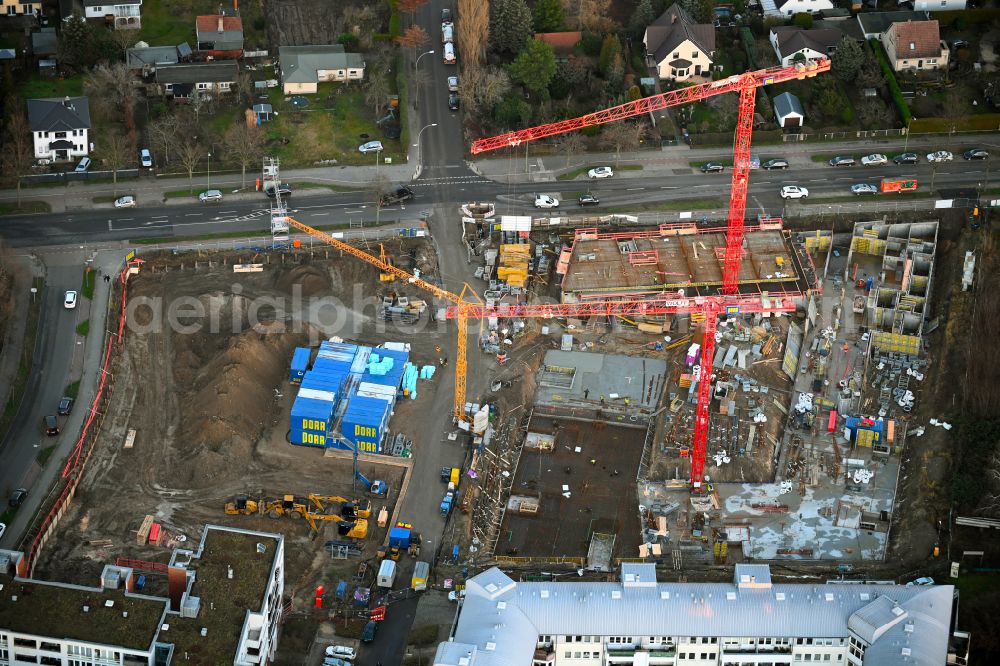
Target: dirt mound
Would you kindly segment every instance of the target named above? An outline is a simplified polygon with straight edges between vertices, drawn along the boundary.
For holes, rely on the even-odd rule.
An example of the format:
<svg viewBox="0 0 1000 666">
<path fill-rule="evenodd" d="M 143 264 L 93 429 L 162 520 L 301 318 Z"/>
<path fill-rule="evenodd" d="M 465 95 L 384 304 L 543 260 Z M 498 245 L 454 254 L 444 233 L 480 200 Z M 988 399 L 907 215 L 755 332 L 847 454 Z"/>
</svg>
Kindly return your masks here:
<svg viewBox="0 0 1000 666">
<path fill-rule="evenodd" d="M 176 448 L 182 462 L 174 467 L 174 482 L 183 487 L 205 487 L 230 472 L 233 466 L 244 466 L 251 455 L 254 444 L 267 424 L 266 420 L 275 399 L 275 389 L 281 385 L 292 350 L 302 337 L 297 333 L 262 334 L 259 330 L 247 330 L 229 339 L 225 348 L 207 358 L 196 368 L 175 366 L 175 378 L 179 384 L 190 384 L 181 391 L 186 396 L 181 403 L 181 423 Z M 191 338 L 182 343 L 190 352 L 176 356 L 188 362 L 197 356 L 198 336 L 177 336 Z"/>
<path fill-rule="evenodd" d="M 302 296 L 307 297 L 325 295 L 330 294 L 332 286 L 330 271 L 326 268 L 310 264 L 303 264 L 281 273 L 276 282 L 275 287 L 287 293 L 292 293 L 294 285 L 300 285 Z"/>
</svg>

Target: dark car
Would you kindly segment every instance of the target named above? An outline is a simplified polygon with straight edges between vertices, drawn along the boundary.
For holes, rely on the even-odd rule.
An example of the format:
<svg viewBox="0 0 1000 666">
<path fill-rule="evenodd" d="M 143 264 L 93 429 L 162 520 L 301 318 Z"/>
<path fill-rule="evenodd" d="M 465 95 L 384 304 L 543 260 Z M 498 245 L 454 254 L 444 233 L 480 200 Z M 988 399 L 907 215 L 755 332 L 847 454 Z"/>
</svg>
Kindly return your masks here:
<svg viewBox="0 0 1000 666">
<path fill-rule="evenodd" d="M 276 192 L 280 194 L 283 198 L 292 195 L 292 187 L 287 183 L 281 183 L 279 184 L 268 188 L 264 191 L 268 197 L 273 198 L 276 196 Z"/>
<path fill-rule="evenodd" d="M 381 207 L 405 202 L 413 198 L 414 194 L 410 188 L 404 186 L 400 186 L 393 191 L 382 195 L 380 202 Z"/>
<path fill-rule="evenodd" d="M 450 110 L 455 111 L 459 110 L 459 95 L 455 92 L 450 92 L 448 99 L 448 105 Z"/>
<path fill-rule="evenodd" d="M 971 149 L 967 151 L 963 154 L 964 159 L 969 160 L 984 160 L 989 158 L 989 152 L 984 149 L 977 149 Z"/>
<path fill-rule="evenodd" d="M 450 8 L 443 8 L 441 12 L 441 23 L 451 23 L 453 19 L 452 18 L 452 13 Z"/>
<path fill-rule="evenodd" d="M 16 508 L 21 506 L 26 497 L 28 491 L 24 488 L 17 488 L 11 495 L 8 502 L 10 507 Z"/>
<path fill-rule="evenodd" d="M 968 41 L 963 39 L 957 39 L 951 42 L 952 48 L 956 50 L 969 48 L 970 45 Z"/>
<path fill-rule="evenodd" d="M 710 162 L 701 166 L 700 169 L 702 173 L 722 173 L 726 167 L 720 163 Z"/>
<path fill-rule="evenodd" d="M 595 195 L 589 194 L 584 194 L 579 197 L 578 202 L 579 206 L 595 206 L 600 203 L 599 199 Z"/>
<path fill-rule="evenodd" d="M 837 167 L 844 166 L 854 166 L 856 162 L 855 158 L 851 156 L 837 156 L 828 161 L 831 166 Z"/>
<path fill-rule="evenodd" d="M 779 159 L 772 159 L 765 162 L 760 167 L 766 170 L 779 169 L 786 169 L 790 166 L 787 160 L 778 158 Z"/>
<path fill-rule="evenodd" d="M 67 397 L 63 397 L 58 404 L 57 413 L 64 416 L 69 415 L 71 412 L 74 401 L 73 398 Z"/>
<path fill-rule="evenodd" d="M 919 160 L 919 156 L 915 153 L 903 153 L 893 158 L 893 162 L 898 165 L 907 164 L 916 164 Z"/>
<path fill-rule="evenodd" d="M 43 422 L 45 434 L 49 436 L 54 436 L 58 435 L 60 431 L 57 418 L 55 415 L 48 415 L 44 417 Z"/>
</svg>

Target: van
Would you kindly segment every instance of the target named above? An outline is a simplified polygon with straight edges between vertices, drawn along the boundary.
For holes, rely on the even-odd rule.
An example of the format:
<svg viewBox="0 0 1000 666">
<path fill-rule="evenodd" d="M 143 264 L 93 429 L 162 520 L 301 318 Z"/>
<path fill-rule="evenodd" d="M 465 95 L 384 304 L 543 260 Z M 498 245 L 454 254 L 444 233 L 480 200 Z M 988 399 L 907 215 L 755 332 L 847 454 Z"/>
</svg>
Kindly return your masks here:
<svg viewBox="0 0 1000 666">
<path fill-rule="evenodd" d="M 442 24 L 442 43 L 450 43 L 454 41 L 453 36 L 453 25 L 449 23 L 444 23 L 446 24 Z"/>
<path fill-rule="evenodd" d="M 82 173 L 88 171 L 92 163 L 90 158 L 85 156 L 81 160 L 75 168 L 75 172 Z"/>
<path fill-rule="evenodd" d="M 443 60 L 444 64 L 449 65 L 453 65 L 457 64 L 456 56 L 454 46 L 454 44 L 450 42 L 444 44 L 443 56 Z"/>
</svg>

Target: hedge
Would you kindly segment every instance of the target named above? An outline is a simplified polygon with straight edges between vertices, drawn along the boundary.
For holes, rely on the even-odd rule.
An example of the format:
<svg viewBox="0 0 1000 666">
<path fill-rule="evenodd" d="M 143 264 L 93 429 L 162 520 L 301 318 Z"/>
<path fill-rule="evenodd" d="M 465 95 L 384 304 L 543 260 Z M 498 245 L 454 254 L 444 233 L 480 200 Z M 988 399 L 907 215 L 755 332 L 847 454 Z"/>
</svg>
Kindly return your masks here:
<svg viewBox="0 0 1000 666">
<path fill-rule="evenodd" d="M 740 38 L 748 59 L 751 70 L 757 70 L 761 68 L 757 65 L 756 51 L 756 46 L 753 34 L 749 27 L 744 26 L 740 30 Z M 726 73 L 727 76 L 732 73 Z"/>
<path fill-rule="evenodd" d="M 912 120 L 909 127 L 910 133 L 935 133 L 950 132 L 954 125 L 961 125 L 962 131 L 1000 131 L 1000 113 L 966 116 L 959 120 L 946 118 L 921 118 Z"/>
<path fill-rule="evenodd" d="M 967 25 L 988 23 L 1000 18 L 1000 9 L 992 8 L 971 8 L 959 11 L 932 12 L 931 17 L 939 22 L 942 27 L 950 26 L 957 21 L 962 22 Z"/>
<path fill-rule="evenodd" d="M 881 66 L 891 93 L 894 102 L 899 112 L 904 125 L 909 127 L 912 120 L 912 116 L 897 81 L 894 73 L 888 62 L 887 57 L 878 39 L 872 38 L 870 41 L 870 46 L 878 59 Z"/>
</svg>

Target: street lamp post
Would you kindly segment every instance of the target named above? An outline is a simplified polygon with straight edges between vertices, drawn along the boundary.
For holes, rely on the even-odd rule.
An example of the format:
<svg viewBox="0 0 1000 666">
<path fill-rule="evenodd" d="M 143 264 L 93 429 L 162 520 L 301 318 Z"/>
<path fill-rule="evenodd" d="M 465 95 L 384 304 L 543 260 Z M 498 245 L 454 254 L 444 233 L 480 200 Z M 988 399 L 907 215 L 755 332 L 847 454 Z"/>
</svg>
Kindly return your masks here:
<svg viewBox="0 0 1000 666">
<path fill-rule="evenodd" d="M 422 156 L 421 140 L 421 136 L 423 131 L 430 127 L 436 127 L 438 123 L 432 123 L 423 127 L 418 133 L 417 143 L 413 144 L 413 147 L 418 147 L 418 165 L 422 164 L 421 160 Z"/>
<path fill-rule="evenodd" d="M 417 57 L 415 61 L 414 68 L 416 70 L 419 64 L 420 59 L 427 55 L 436 53 L 433 49 L 428 51 L 423 53 Z"/>
<path fill-rule="evenodd" d="M 207 172 L 207 185 L 206 189 L 209 190 L 211 189 L 210 185 L 211 169 L 211 153 L 209 152 L 207 156 L 208 157 Z"/>
</svg>

